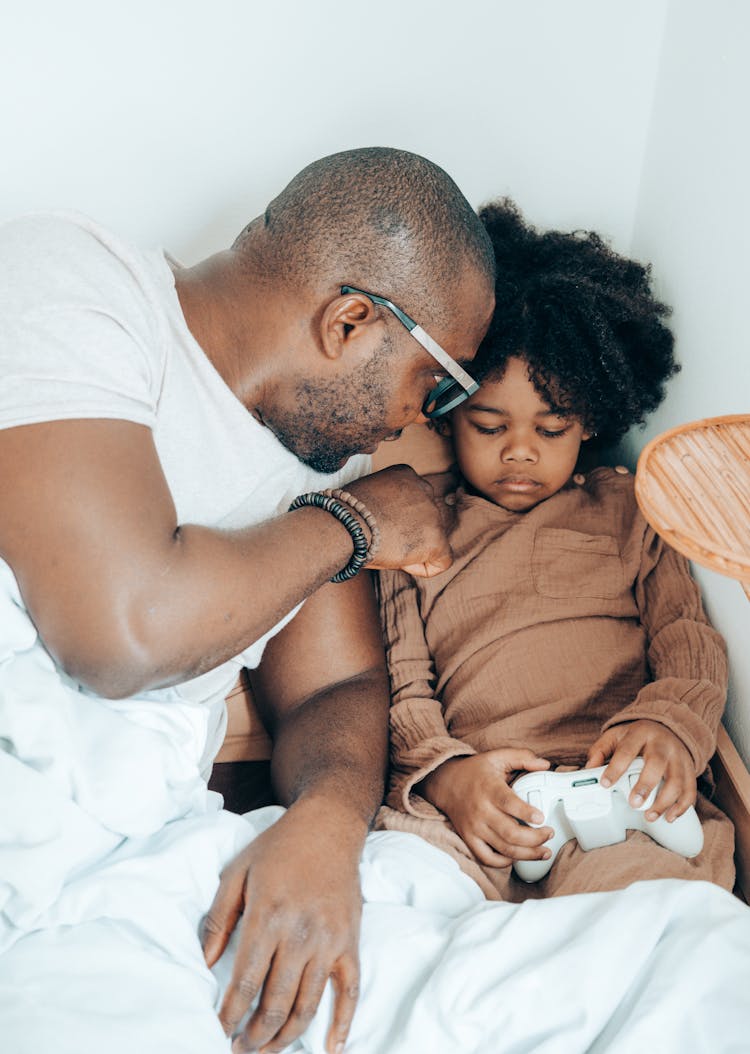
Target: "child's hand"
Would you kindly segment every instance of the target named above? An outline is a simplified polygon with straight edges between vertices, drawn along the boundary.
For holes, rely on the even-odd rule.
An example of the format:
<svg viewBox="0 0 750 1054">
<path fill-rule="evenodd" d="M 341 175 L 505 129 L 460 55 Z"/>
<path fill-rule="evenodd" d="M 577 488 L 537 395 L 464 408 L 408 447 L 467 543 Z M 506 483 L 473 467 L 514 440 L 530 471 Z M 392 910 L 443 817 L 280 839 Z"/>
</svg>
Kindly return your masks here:
<svg viewBox="0 0 750 1054">
<path fill-rule="evenodd" d="M 630 804 L 637 809 L 662 778 L 664 783 L 652 806 L 645 815 L 650 822 L 663 814 L 670 823 L 696 802 L 697 784 L 692 758 L 686 747 L 676 735 L 659 722 L 644 719 L 612 727 L 601 735 L 588 752 L 587 767 L 599 767 L 610 759 L 600 783 L 605 786 L 614 784 L 626 770 L 635 757 L 644 757 L 644 767 L 629 797 Z"/>
<path fill-rule="evenodd" d="M 507 784 L 511 774 L 520 771 L 537 771 L 549 768 L 549 762 L 526 749 L 500 748 L 476 755 L 449 759 L 419 784 L 419 792 L 447 816 L 461 837 L 480 863 L 495 867 L 509 866 L 515 859 L 532 860 L 549 858 L 550 851 L 541 847 L 554 834 L 550 827 L 533 828 L 518 823 L 544 823 L 544 816 L 517 796 Z"/>
</svg>

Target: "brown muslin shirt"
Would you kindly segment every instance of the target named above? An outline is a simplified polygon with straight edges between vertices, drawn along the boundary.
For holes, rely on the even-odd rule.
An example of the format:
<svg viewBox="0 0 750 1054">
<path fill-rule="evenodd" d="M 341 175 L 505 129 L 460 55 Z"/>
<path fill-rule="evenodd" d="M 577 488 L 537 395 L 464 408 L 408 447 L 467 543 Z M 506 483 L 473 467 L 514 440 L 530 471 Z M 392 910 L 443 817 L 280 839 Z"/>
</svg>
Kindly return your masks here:
<svg viewBox="0 0 750 1054">
<path fill-rule="evenodd" d="M 462 868 L 471 854 L 453 831 L 446 842 L 447 819 L 414 788 L 447 759 L 503 747 L 526 747 L 557 765 L 583 767 L 589 747 L 606 727 L 643 718 L 661 722 L 681 739 L 691 754 L 698 777 L 713 754 L 728 683 L 724 639 L 709 625 L 686 561 L 653 532 L 636 506 L 632 476 L 623 469 L 597 468 L 526 513 L 512 513 L 464 490 L 455 472 L 430 479 L 444 508 L 454 560 L 450 569 L 432 579 L 415 579 L 402 572 L 380 572 L 379 592 L 391 683 L 391 783 L 377 826 L 413 831 L 458 854 Z"/>
</svg>

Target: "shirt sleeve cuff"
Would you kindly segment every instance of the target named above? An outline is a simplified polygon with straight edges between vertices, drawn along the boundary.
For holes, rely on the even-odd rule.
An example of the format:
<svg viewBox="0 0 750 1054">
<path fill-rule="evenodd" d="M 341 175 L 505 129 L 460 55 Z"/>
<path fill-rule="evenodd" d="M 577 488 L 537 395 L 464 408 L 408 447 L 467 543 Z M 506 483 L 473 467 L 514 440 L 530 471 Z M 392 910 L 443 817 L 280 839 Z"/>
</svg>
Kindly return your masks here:
<svg viewBox="0 0 750 1054">
<path fill-rule="evenodd" d="M 387 802 L 391 807 L 415 816 L 432 819 L 443 815 L 437 808 L 414 791 L 414 787 L 447 761 L 455 757 L 472 756 L 478 753 L 475 749 L 459 740 L 445 736 L 425 741 L 411 751 L 408 759 L 402 759 L 402 765 L 405 760 L 409 768 L 396 767 L 393 773 Z"/>
<path fill-rule="evenodd" d="M 690 754 L 695 768 L 696 778 L 705 770 L 715 750 L 715 738 L 705 723 L 691 711 L 681 704 L 666 700 L 654 700 L 642 701 L 636 700 L 633 704 L 612 717 L 602 727 L 602 732 L 612 727 L 640 720 L 649 720 L 657 722 L 670 730 L 683 744 Z"/>
</svg>

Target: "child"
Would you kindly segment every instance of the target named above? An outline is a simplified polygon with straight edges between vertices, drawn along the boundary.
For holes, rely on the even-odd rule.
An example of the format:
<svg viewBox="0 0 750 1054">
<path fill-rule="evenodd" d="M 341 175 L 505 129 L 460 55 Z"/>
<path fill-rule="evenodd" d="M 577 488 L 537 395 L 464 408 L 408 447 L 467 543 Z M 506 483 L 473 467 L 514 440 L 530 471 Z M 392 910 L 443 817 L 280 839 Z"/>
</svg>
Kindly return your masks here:
<svg viewBox="0 0 750 1054">
<path fill-rule="evenodd" d="M 626 842 L 584 853 L 573 839 L 563 847 L 547 877 L 532 885 L 519 881 L 510 867 L 512 860 L 549 858 L 543 844 L 553 832 L 520 824 L 542 823 L 542 815 L 514 795 L 510 785 L 518 771 L 608 765 L 605 777 L 613 783 L 637 755 L 646 761 L 630 800 L 637 807 L 662 778 L 663 786 L 646 817 L 674 819 L 696 801 L 697 779 L 707 769 L 725 699 L 727 671 L 724 642 L 708 623 L 686 562 L 649 529 L 635 502 L 632 476 L 622 467 L 580 472 L 583 451 L 613 442 L 661 402 L 665 380 L 676 371 L 665 307 L 651 295 L 648 269 L 615 254 L 594 234 L 539 233 L 525 223 L 512 203 L 504 200 L 481 211 L 498 259 L 497 306 L 492 326 L 473 365 L 483 382 L 479 391 L 455 410 L 448 425 L 457 463 L 452 471 L 430 479 L 447 520 L 455 561 L 449 570 L 431 579 L 413 579 L 402 572 L 380 572 L 379 588 L 392 691 L 391 726 L 392 774 L 387 802 L 378 815 L 377 827 L 415 832 L 452 854 L 490 899 L 511 900 L 619 888 L 639 879 L 673 877 L 711 880 L 731 890 L 734 881 L 732 824 L 700 794 L 696 802 L 706 841 L 700 855 L 688 861 L 639 832 L 630 832 Z"/>
</svg>

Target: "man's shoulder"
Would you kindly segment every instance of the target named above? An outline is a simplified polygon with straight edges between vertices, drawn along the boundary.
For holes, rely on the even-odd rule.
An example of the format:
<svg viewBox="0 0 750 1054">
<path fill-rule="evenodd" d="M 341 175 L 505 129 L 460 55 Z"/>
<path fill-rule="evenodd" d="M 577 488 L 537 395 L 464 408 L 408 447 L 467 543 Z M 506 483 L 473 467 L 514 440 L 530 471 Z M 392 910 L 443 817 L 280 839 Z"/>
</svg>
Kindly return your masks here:
<svg viewBox="0 0 750 1054">
<path fill-rule="evenodd" d="M 71 211 L 28 214 L 0 225 L 0 272 L 5 287 L 15 290 L 23 305 L 25 289 L 30 301 L 34 300 L 33 290 L 37 288 L 45 299 L 64 291 L 73 295 L 78 291 L 82 297 L 96 303 L 104 289 L 110 295 L 119 291 L 125 297 L 137 290 L 149 300 L 154 292 L 153 264 L 149 255 L 131 246 L 122 238 L 83 214 Z"/>
<path fill-rule="evenodd" d="M 156 253 L 143 253 L 88 217 L 73 211 L 31 214 L 0 226 L 0 287 L 2 291 L 2 327 L 11 337 L 17 328 L 27 342 L 35 331 L 45 333 L 52 328 L 78 334 L 81 341 L 113 323 L 125 331 L 145 348 L 161 348 L 165 338 L 165 309 L 168 302 L 170 274 L 163 257 Z"/>
<path fill-rule="evenodd" d="M 0 253 L 4 257 L 12 254 L 13 258 L 38 258 L 40 263 L 48 257 L 87 251 L 96 252 L 119 239 L 82 212 L 58 211 L 30 213 L 8 221 L 0 225 Z"/>
</svg>

